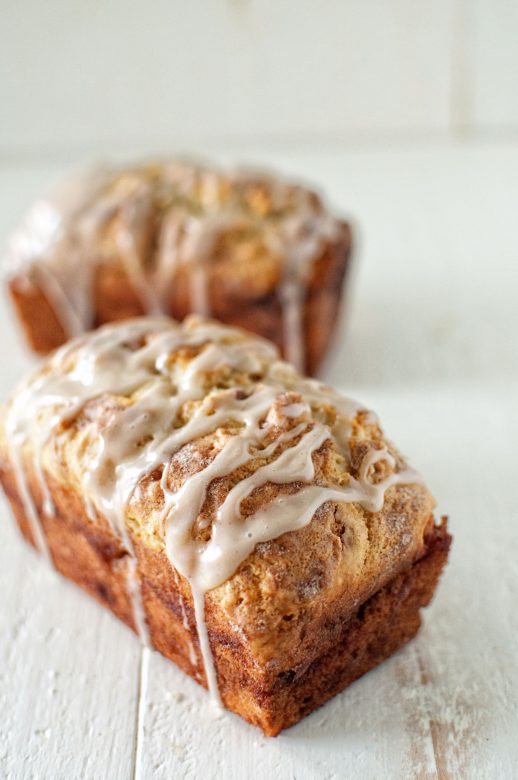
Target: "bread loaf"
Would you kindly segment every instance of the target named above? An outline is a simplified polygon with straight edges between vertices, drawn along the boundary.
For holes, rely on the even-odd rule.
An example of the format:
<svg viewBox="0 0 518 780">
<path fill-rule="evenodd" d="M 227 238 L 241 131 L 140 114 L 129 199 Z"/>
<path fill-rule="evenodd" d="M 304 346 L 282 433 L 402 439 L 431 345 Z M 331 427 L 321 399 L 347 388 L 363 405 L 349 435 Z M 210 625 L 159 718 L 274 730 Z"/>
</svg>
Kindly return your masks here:
<svg viewBox="0 0 518 780">
<path fill-rule="evenodd" d="M 195 317 L 178 324 L 166 318 L 142 318 L 104 326 L 67 344 L 51 356 L 19 386 L 0 414 L 0 478 L 25 538 L 46 553 L 57 569 L 97 598 L 151 645 L 173 660 L 228 707 L 273 736 L 302 717 L 409 640 L 419 627 L 419 608 L 429 602 L 448 554 L 449 539 L 444 522 L 437 526 L 433 517 L 434 500 L 420 477 L 383 434 L 375 415 L 280 360 L 274 345 L 240 330 Z"/>
<path fill-rule="evenodd" d="M 351 244 L 350 226 L 332 215 L 315 193 L 268 175 L 227 173 L 208 167 L 172 162 L 165 162 L 120 169 L 93 171 L 65 181 L 54 194 L 36 203 L 9 243 L 6 262 L 8 287 L 31 347 L 43 355 L 69 338 L 103 323 L 139 315 L 163 313 L 181 319 L 192 312 L 244 327 L 276 342 L 287 359 L 303 371 L 315 373 L 328 348 L 338 315 Z"/>
</svg>

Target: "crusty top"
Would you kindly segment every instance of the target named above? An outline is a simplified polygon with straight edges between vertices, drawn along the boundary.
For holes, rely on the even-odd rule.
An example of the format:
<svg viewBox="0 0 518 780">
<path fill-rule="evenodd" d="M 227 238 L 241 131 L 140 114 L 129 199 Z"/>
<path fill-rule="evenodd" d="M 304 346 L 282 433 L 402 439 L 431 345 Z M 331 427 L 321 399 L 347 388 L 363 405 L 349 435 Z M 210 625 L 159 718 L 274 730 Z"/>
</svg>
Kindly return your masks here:
<svg viewBox="0 0 518 780">
<path fill-rule="evenodd" d="M 69 338 L 95 326 L 95 292 L 98 269 L 119 269 L 129 278 L 145 312 L 152 314 L 169 313 L 171 290 L 188 287 L 191 311 L 209 317 L 211 308 L 209 289 L 226 291 L 227 295 L 246 301 L 277 293 L 284 307 L 309 281 L 315 261 L 321 256 L 324 246 L 341 232 L 344 225 L 330 214 L 317 195 L 303 187 L 264 174 L 222 171 L 210 166 L 166 161 L 116 169 L 94 170 L 64 181 L 56 192 L 37 202 L 9 243 L 7 258 L 8 276 L 40 287 L 51 304 Z M 296 362 L 296 355 L 289 355 L 291 362 Z"/>
<path fill-rule="evenodd" d="M 52 479 L 71 486 L 83 499 L 91 523 L 109 523 L 131 550 L 131 535 L 167 555 L 176 570 L 189 581 L 194 595 L 208 593 L 212 600 L 267 658 L 273 653 L 271 640 L 311 607 L 345 600 L 352 607 L 422 553 L 425 530 L 434 502 L 418 476 L 385 438 L 374 415 L 320 383 L 303 377 L 281 360 L 270 343 L 233 328 L 192 317 L 182 324 L 163 318 L 143 318 L 106 326 L 70 342 L 51 356 L 17 390 L 2 412 L 1 441 L 17 471 L 22 491 L 27 494 L 26 470 L 31 463 L 43 486 Z M 52 512 L 52 499 L 47 490 L 46 511 Z"/>
</svg>

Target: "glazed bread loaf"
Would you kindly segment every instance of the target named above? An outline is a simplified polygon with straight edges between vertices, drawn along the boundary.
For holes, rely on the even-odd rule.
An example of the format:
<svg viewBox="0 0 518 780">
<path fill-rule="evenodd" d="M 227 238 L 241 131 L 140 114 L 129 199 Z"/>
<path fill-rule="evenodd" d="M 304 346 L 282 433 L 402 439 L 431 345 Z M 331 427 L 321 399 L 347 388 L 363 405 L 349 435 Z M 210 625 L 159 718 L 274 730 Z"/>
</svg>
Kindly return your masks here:
<svg viewBox="0 0 518 780">
<path fill-rule="evenodd" d="M 142 318 L 104 326 L 67 344 L 45 361 L 13 394 L 0 416 L 0 478 L 25 538 L 48 555 L 58 570 L 87 590 L 150 643 L 205 686 L 228 707 L 272 736 L 300 719 L 410 639 L 419 627 L 419 608 L 429 602 L 448 553 L 449 539 L 444 523 L 434 523 L 432 497 L 419 476 L 384 437 L 375 415 L 281 361 L 274 345 L 237 329 L 192 317 L 180 325 L 165 318 Z"/>
<path fill-rule="evenodd" d="M 276 342 L 287 360 L 309 373 L 315 373 L 327 349 L 338 316 L 342 287 L 350 255 L 351 235 L 349 226 L 329 213 L 316 193 L 265 175 L 221 172 L 211 168 L 174 162 L 165 162 L 118 170 L 95 171 L 65 182 L 55 194 L 35 204 L 9 243 L 6 263 L 8 288 L 32 349 L 44 355 L 71 337 L 106 322 L 146 314 L 166 314 L 181 319 L 193 312 L 248 329 Z"/>
</svg>

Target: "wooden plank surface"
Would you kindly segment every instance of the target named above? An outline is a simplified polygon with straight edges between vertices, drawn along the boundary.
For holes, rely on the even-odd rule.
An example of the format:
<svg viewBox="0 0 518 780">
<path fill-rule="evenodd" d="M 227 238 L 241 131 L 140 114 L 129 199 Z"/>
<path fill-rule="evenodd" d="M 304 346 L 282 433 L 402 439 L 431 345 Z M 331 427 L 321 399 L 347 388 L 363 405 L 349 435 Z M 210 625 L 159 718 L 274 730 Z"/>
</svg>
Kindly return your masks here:
<svg viewBox="0 0 518 780">
<path fill-rule="evenodd" d="M 325 377 L 377 410 L 387 431 L 425 476 L 438 500 L 438 512 L 449 512 L 455 540 L 449 566 L 417 640 L 310 717 L 276 739 L 268 739 L 232 715 L 215 712 L 204 692 L 157 654 L 141 650 L 131 633 L 70 585 L 48 571 L 17 537 L 2 498 L 0 532 L 0 777 L 17 778 L 222 778 L 452 778 L 514 778 L 518 776 L 518 507 L 516 502 L 518 421 L 518 231 L 514 230 L 518 188 L 518 149 L 485 146 L 297 155 L 250 148 L 247 156 L 321 182 L 338 206 L 354 214 L 361 229 L 355 287 L 348 319 Z M 45 165 L 4 169 L 0 184 L 0 234 L 4 236 L 20 209 L 60 167 Z M 7 306 L 0 310 L 0 390 L 3 397 L 26 364 Z"/>
</svg>

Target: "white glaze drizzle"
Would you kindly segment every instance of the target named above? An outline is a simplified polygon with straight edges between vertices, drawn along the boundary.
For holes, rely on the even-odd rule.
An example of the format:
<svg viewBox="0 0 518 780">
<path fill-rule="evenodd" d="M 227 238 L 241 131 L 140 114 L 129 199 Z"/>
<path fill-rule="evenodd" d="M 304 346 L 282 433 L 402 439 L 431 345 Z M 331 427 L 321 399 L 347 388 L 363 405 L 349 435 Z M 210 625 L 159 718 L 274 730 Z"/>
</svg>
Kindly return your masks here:
<svg viewBox="0 0 518 780">
<path fill-rule="evenodd" d="M 68 419 L 73 417 L 89 398 L 108 392 L 122 395 L 143 386 L 138 403 L 122 410 L 104 432 L 98 454 L 83 477 L 87 514 L 95 521 L 95 509 L 99 508 L 132 557 L 135 553 L 125 523 L 125 508 L 139 479 L 158 465 L 165 463 L 171 453 L 183 444 L 213 430 L 214 422 L 227 420 L 232 407 L 219 409 L 213 416 L 207 416 L 213 400 L 207 399 L 186 426 L 176 431 L 167 430 L 183 402 L 203 397 L 204 389 L 198 382 L 201 372 L 232 364 L 236 358 L 225 344 L 209 343 L 207 348 L 191 362 L 181 378 L 177 395 L 171 396 L 171 384 L 165 358 L 180 346 L 193 346 L 228 337 L 233 331 L 213 323 L 181 328 L 171 325 L 170 320 L 142 318 L 112 328 L 106 327 L 58 350 L 41 372 L 21 385 L 13 401 L 5 424 L 11 446 L 11 457 L 20 491 L 37 546 L 48 555 L 44 533 L 21 466 L 23 447 L 30 441 L 33 449 L 35 474 L 40 480 L 46 513 L 52 514 L 54 510 L 44 475 L 42 454 L 52 432 Z M 246 357 L 237 354 L 241 367 L 253 372 L 259 368 L 261 359 L 276 357 L 275 349 L 263 340 L 248 341 L 250 349 Z M 128 588 L 132 599 L 135 624 L 144 642 L 147 636 L 139 588 L 135 585 L 136 571 L 134 564 L 128 564 Z M 129 356 L 123 345 L 149 333 L 156 334 L 151 343 Z M 54 404 L 61 405 L 45 426 L 37 426 L 38 413 Z M 154 417 L 156 434 L 152 447 L 138 449 L 137 444 L 152 426 Z M 66 373 L 65 366 L 76 349 L 74 367 Z M 265 410 L 272 404 L 270 392 L 262 404 Z M 105 473 L 109 464 L 117 464 L 110 474 Z"/>
<path fill-rule="evenodd" d="M 75 308 L 73 302 L 64 288 L 63 281 L 58 275 L 49 270 L 48 266 L 42 263 L 38 263 L 33 269 L 33 276 L 38 286 L 42 289 L 43 293 L 48 301 L 52 302 L 52 307 L 63 329 L 63 331 L 69 338 L 83 333 L 90 320 L 83 312 L 83 317 Z M 68 289 L 68 284 L 64 286 Z"/>
<path fill-rule="evenodd" d="M 391 485 L 421 481 L 418 475 L 409 469 L 396 471 L 396 460 L 386 448 L 369 450 L 355 480 L 350 474 L 346 487 L 315 485 L 314 453 L 329 439 L 343 449 L 359 407 L 319 383 L 301 378 L 293 368 L 277 360 L 276 350 L 267 343 L 227 327 L 190 318 L 181 326 L 164 319 L 143 318 L 105 327 L 62 348 L 35 375 L 22 384 L 7 410 L 6 425 L 13 465 L 28 519 L 38 529 L 38 514 L 27 485 L 23 463 L 29 442 L 34 454 L 36 476 L 45 483 L 44 453 L 50 434 L 78 413 L 88 400 L 105 395 L 128 397 L 127 405 L 119 406 L 95 432 L 95 454 L 79 476 L 87 510 L 93 520 L 100 511 L 128 551 L 128 591 L 132 599 L 135 624 L 145 642 L 147 633 L 135 553 L 127 524 L 128 506 L 143 477 L 162 467 L 160 484 L 164 498 L 161 519 L 165 537 L 165 549 L 176 578 L 180 573 L 190 584 L 201 652 L 208 685 L 216 699 L 219 694 L 205 618 L 205 594 L 231 577 L 257 544 L 305 526 L 325 502 L 355 502 L 370 512 L 381 511 L 386 491 Z M 170 462 L 183 446 L 224 429 L 228 433 L 213 458 L 175 488 L 171 485 Z M 213 517 L 208 537 L 194 530 L 208 528 L 202 509 L 212 482 L 250 463 L 252 471 L 231 488 Z M 242 505 L 255 491 L 270 483 L 291 487 L 258 511 L 243 515 Z M 246 378 L 243 385 L 205 389 L 208 375 L 235 370 Z M 265 444 L 269 416 L 275 408 L 278 420 L 297 423 Z M 383 460 L 393 472 L 380 482 L 370 481 L 371 467 Z M 318 418 L 318 407 L 332 405 L 339 414 L 332 428 Z M 183 348 L 191 352 L 179 369 L 169 358 Z M 193 404 L 185 421 L 177 422 L 185 404 Z M 282 401 L 292 391 L 303 399 Z M 186 610 L 181 602 L 182 620 L 188 629 Z M 260 375 L 260 382 L 246 381 L 247 375 Z M 195 652 L 190 648 L 191 663 L 195 663 Z"/>
<path fill-rule="evenodd" d="M 9 454 L 16 480 L 19 495 L 22 502 L 25 517 L 29 523 L 34 543 L 36 547 L 48 562 L 52 563 L 51 555 L 38 513 L 28 485 L 26 473 L 23 463 L 21 450 L 23 446 L 23 439 L 15 435 L 7 424 L 6 429 L 9 442 Z"/>
<path fill-rule="evenodd" d="M 124 544 L 129 553 L 126 559 L 126 577 L 128 592 L 132 608 L 132 612 L 136 631 L 142 643 L 147 647 L 151 645 L 142 595 L 142 587 L 138 572 L 138 562 L 132 541 L 129 534 L 125 533 L 123 537 Z"/>
<path fill-rule="evenodd" d="M 160 295 L 151 282 L 149 276 L 144 267 L 145 254 L 139 247 L 139 240 L 141 231 L 145 230 L 147 224 L 152 217 L 152 197 L 145 187 L 139 198 L 121 206 L 122 217 L 126 225 L 125 229 L 118 232 L 117 237 L 117 245 L 127 276 L 132 282 L 133 289 L 137 294 L 146 313 L 156 315 L 164 313 L 162 307 Z"/>
<path fill-rule="evenodd" d="M 298 186 L 295 190 L 297 208 L 283 221 L 280 233 L 269 236 L 271 244 L 279 252 L 285 255 L 284 271 L 279 293 L 283 314 L 285 353 L 286 360 L 292 364 L 301 372 L 305 370 L 304 327 L 305 297 L 312 262 L 319 256 L 326 241 L 335 238 L 337 231 L 337 220 L 324 210 L 315 210 L 307 191 Z"/>
<path fill-rule="evenodd" d="M 104 170 L 71 177 L 46 199 L 35 204 L 9 243 L 7 258 L 7 275 L 40 287 L 58 317 L 67 338 L 89 329 L 94 325 L 93 299 L 96 268 L 108 259 L 114 260 L 113 248 L 105 250 L 103 246 L 105 226 L 116 217 L 118 226 L 113 234 L 116 254 L 147 314 L 168 313 L 170 293 L 180 266 L 188 266 L 191 310 L 204 316 L 211 314 L 210 267 L 216 256 L 219 237 L 238 228 L 258 234 L 266 249 L 277 255 L 283 268 L 278 293 L 283 315 L 285 357 L 301 371 L 304 367 L 304 306 L 311 265 L 321 252 L 325 242 L 337 234 L 339 224 L 315 199 L 309 191 L 263 176 L 258 177 L 244 172 L 226 174 L 211 168 L 179 163 L 163 163 L 124 170 Z M 269 213 L 255 212 L 240 194 L 255 183 L 267 189 L 274 209 Z M 156 230 L 156 248 L 146 239 L 146 231 Z M 222 197 L 221 189 L 226 183 L 232 193 Z"/>
<path fill-rule="evenodd" d="M 189 659 L 192 667 L 195 668 L 197 663 L 197 658 L 193 643 L 191 639 L 191 629 L 188 618 L 185 602 L 181 588 L 180 580 L 177 569 L 173 566 L 171 566 L 178 594 L 181 614 L 182 618 L 182 623 L 186 631 L 188 645 Z"/>
</svg>

